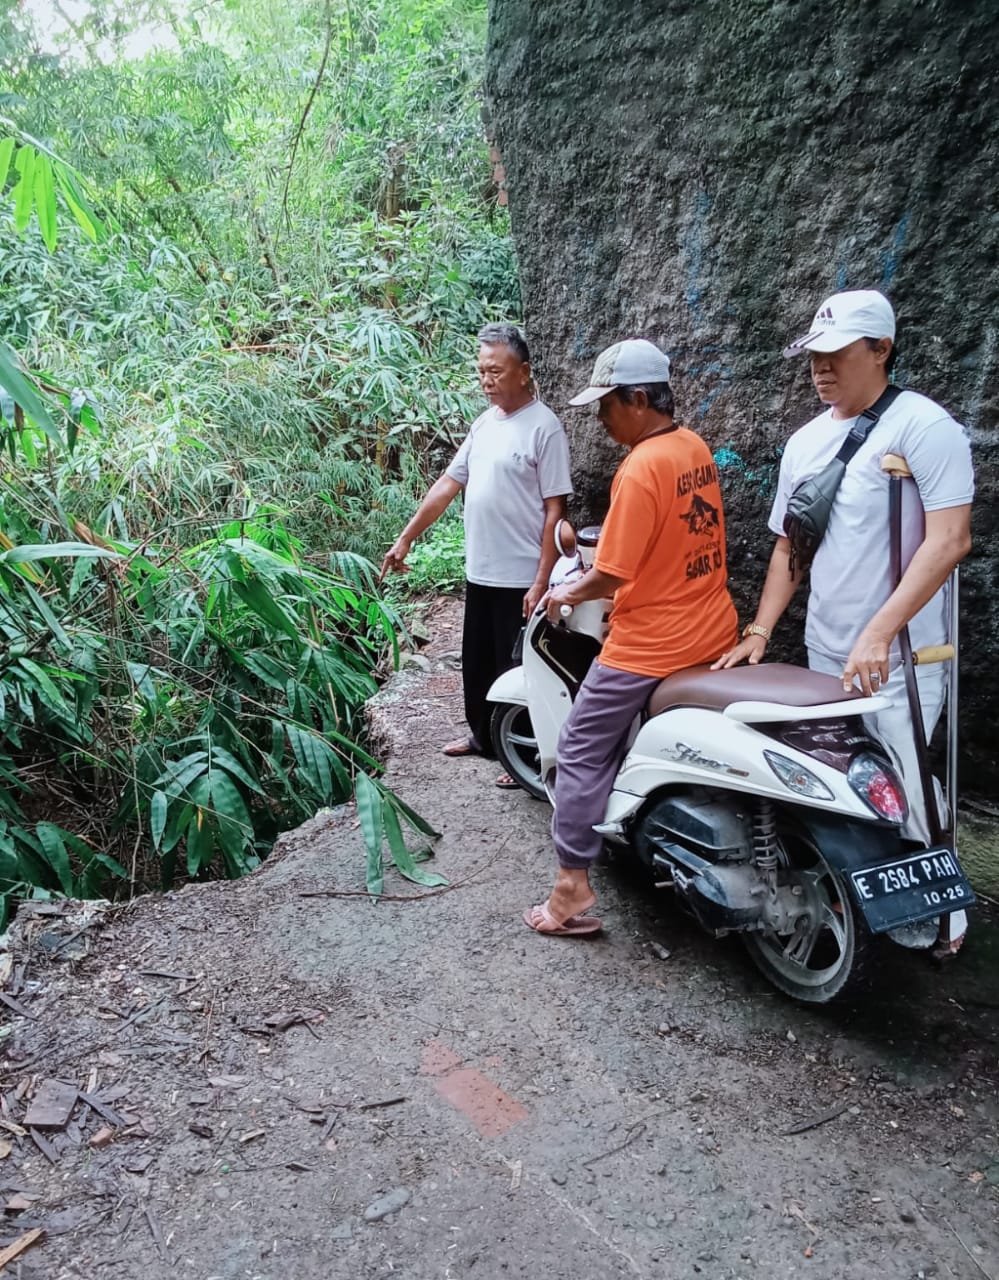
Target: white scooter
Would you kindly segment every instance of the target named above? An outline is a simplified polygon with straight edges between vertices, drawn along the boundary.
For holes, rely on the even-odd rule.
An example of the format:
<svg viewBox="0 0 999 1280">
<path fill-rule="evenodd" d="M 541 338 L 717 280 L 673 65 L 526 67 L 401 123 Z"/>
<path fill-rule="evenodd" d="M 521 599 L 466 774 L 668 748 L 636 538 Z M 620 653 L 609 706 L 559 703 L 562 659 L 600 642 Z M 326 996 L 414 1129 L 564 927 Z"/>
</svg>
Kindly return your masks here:
<svg viewBox="0 0 999 1280">
<path fill-rule="evenodd" d="M 681 671 L 662 680 L 634 729 L 598 832 L 610 841 L 629 846 L 656 876 L 657 887 L 675 887 L 683 904 L 714 937 L 739 932 L 754 962 L 775 987 L 801 1001 L 818 1005 L 846 995 L 868 978 L 876 951 L 874 935 L 886 934 L 905 946 L 933 947 L 939 916 L 969 906 L 976 900 L 950 841 L 928 849 L 904 840 L 899 832 L 909 813 L 904 788 L 885 747 L 868 733 L 861 716 L 888 706 L 886 698 L 845 691 L 837 678 L 779 662 L 712 672 L 706 665 Z M 505 768 L 534 796 L 552 798 L 558 734 L 606 632 L 607 600 L 579 605 L 554 626 L 541 611 L 527 621 L 521 663 L 499 677 L 490 690 L 494 748 Z M 599 527 L 576 534 L 576 573 L 593 562 Z"/>
</svg>

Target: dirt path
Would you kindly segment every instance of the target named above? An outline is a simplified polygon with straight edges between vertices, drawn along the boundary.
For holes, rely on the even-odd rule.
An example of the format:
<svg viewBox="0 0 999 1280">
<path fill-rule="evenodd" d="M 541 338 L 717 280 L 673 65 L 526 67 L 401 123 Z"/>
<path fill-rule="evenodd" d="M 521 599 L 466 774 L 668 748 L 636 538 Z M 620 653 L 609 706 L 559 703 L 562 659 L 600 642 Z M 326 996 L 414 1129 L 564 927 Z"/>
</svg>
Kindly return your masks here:
<svg viewBox="0 0 999 1280">
<path fill-rule="evenodd" d="M 265 868 L 244 882 L 193 888 L 97 918 L 24 915 L 7 992 L 0 1142 L 4 1213 L 0 1249 L 40 1226 L 46 1233 L 2 1273 L 26 1279 L 322 1280 L 376 1277 L 591 1280 L 615 1277 L 786 1277 L 999 1280 L 999 1002 L 994 929 L 980 924 L 959 963 L 940 974 L 897 951 L 882 973 L 878 995 L 862 1009 L 807 1016 L 775 994 L 753 973 L 738 947 L 704 940 L 669 903 L 617 863 L 598 873 L 605 939 L 587 943 L 537 939 L 519 921 L 552 874 L 545 806 L 493 787 L 495 764 L 443 758 L 436 749 L 458 721 L 455 605 L 438 617 L 431 672 L 412 670 L 393 686 L 376 718 L 394 751 L 389 782 L 444 831 L 436 864 L 457 887 L 411 902 L 306 895 L 363 888 L 363 847 L 351 811 L 322 816 L 285 839 Z M 19 1133 L 34 1087 L 47 1077 L 84 1089 L 97 1107 L 77 1103 L 67 1129 Z M 387 892 L 410 895 L 414 888 L 390 875 Z"/>
</svg>

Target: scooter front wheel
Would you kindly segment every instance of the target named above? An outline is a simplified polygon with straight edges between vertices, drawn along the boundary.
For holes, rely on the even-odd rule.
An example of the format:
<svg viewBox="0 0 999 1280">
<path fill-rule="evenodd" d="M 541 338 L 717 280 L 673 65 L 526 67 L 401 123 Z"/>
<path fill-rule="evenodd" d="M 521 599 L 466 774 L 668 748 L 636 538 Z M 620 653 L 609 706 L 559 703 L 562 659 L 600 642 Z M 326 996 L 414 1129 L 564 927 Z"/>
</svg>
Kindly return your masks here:
<svg viewBox="0 0 999 1280">
<path fill-rule="evenodd" d="M 876 942 L 861 920 L 842 877 L 830 867 L 817 848 L 803 836 L 783 836 L 781 843 L 785 854 L 779 873 L 780 883 L 794 886 L 801 895 L 804 910 L 789 933 L 781 933 L 772 928 L 742 936 L 754 964 L 775 987 L 803 1003 L 826 1004 L 852 994 L 868 983 Z"/>
<path fill-rule="evenodd" d="M 540 776 L 538 748 L 528 709 L 520 704 L 501 704 L 496 706 L 491 719 L 491 735 L 495 754 L 505 769 L 523 789 L 536 799 L 545 800 L 547 795 Z"/>
</svg>

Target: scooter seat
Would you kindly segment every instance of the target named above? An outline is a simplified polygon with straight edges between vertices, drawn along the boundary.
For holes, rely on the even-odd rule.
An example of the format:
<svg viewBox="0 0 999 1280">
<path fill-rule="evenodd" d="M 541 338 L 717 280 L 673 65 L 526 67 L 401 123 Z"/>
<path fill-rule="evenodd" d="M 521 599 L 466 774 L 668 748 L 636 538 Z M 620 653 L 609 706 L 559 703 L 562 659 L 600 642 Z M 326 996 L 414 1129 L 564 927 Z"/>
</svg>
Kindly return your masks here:
<svg viewBox="0 0 999 1280">
<path fill-rule="evenodd" d="M 752 666 L 746 665 L 715 671 L 704 665 L 682 670 L 664 678 L 653 693 L 648 704 L 648 716 L 652 717 L 678 707 L 692 707 L 723 711 L 731 704 L 744 701 L 766 702 L 798 707 L 809 707 L 829 703 L 850 701 L 864 696 L 858 688 L 846 692 L 838 677 L 783 663 L 766 663 Z"/>
</svg>

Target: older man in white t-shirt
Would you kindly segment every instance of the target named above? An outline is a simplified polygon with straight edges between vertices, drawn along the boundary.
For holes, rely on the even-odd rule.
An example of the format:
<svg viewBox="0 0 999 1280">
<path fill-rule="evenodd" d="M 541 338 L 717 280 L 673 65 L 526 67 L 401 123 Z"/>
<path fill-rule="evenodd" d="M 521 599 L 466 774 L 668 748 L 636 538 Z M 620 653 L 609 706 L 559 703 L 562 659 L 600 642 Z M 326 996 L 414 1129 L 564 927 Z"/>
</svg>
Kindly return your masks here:
<svg viewBox="0 0 999 1280">
<path fill-rule="evenodd" d="M 520 627 L 548 588 L 549 576 L 558 556 L 553 529 L 565 512 L 566 497 L 572 493 L 568 444 L 565 430 L 556 415 L 536 398 L 527 344 L 513 324 L 486 325 L 479 333 L 479 377 L 490 407 L 475 420 L 449 467 L 435 482 L 384 559 L 381 572 L 402 571 L 413 541 L 439 518 L 458 494 L 464 492 L 466 589 L 462 647 L 462 669 L 467 735 L 443 746 L 446 755 L 494 755 L 489 729 L 492 706 L 486 696 L 494 679 L 512 664 L 512 652 Z M 506 789 L 518 784 L 505 773 L 496 782 Z"/>
<path fill-rule="evenodd" d="M 811 668 L 842 676 L 845 688 L 858 681 L 866 695 L 876 691 L 891 698 L 893 706 L 875 717 L 877 733 L 896 755 L 911 803 L 906 834 L 925 843 L 929 835 L 897 636 L 908 622 L 913 648 L 943 643 L 946 638 L 946 582 L 970 548 L 970 516 L 974 482 L 969 443 L 963 428 L 941 407 L 920 393 L 905 390 L 887 407 L 846 468 L 812 565 L 805 637 Z M 835 457 L 858 416 L 877 402 L 886 389 L 894 360 L 895 317 L 887 298 L 874 290 L 858 290 L 831 295 L 818 309 L 809 332 L 785 350 L 786 357 L 809 352 L 813 386 L 826 409 L 792 435 L 784 452 L 769 527 L 777 538 L 755 619 L 744 629 L 742 642 L 718 662 L 720 666 L 760 662 L 771 634 L 803 577 L 799 566 L 792 575 L 790 543 L 783 530 L 790 494 Z M 883 455 L 891 453 L 907 459 L 921 500 L 903 504 L 903 576 L 896 588 L 889 571 L 888 476 L 880 467 Z M 916 668 L 926 736 L 931 735 L 944 705 L 944 669 L 939 665 Z M 953 920 L 950 939 L 963 935 L 964 921 Z"/>
</svg>

